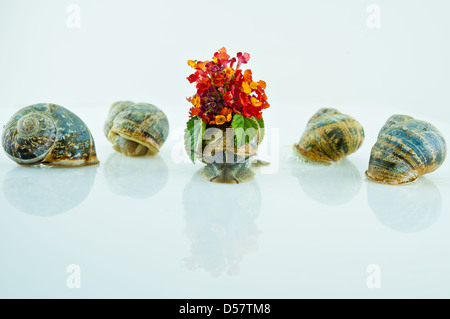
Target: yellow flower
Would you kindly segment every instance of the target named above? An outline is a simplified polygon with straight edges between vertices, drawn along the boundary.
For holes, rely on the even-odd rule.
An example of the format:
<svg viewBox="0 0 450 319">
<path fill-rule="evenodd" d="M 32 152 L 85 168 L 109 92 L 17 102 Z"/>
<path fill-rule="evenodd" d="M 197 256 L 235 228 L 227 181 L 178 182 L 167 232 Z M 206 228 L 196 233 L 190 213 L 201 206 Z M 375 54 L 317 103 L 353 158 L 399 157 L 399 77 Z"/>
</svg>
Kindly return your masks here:
<svg viewBox="0 0 450 319">
<path fill-rule="evenodd" d="M 195 107 L 199 108 L 201 104 L 200 103 L 200 98 L 198 94 L 196 94 L 194 98 L 193 98 L 191 102 Z"/>
<path fill-rule="evenodd" d="M 244 93 L 249 94 L 253 91 L 252 90 L 249 84 L 247 83 L 249 82 L 243 82 L 242 84 L 242 88 Z"/>
<path fill-rule="evenodd" d="M 225 116 L 221 115 L 217 115 L 216 117 L 215 115 L 215 121 L 217 125 L 220 125 L 225 123 L 226 121 L 226 120 Z"/>
<path fill-rule="evenodd" d="M 257 107 L 261 106 L 262 104 L 262 102 L 259 102 L 256 98 L 252 96 L 251 99 L 252 106 Z"/>
</svg>

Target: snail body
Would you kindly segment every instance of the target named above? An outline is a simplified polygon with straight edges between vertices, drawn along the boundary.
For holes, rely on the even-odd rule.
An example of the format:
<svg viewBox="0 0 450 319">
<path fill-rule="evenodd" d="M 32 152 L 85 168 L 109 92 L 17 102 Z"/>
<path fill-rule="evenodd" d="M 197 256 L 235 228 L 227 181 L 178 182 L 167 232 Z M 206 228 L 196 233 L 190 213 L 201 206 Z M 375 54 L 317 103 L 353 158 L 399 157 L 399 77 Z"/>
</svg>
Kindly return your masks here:
<svg viewBox="0 0 450 319">
<path fill-rule="evenodd" d="M 350 116 L 342 113 L 333 108 L 323 108 L 316 112 L 309 121 L 305 130 L 299 142 L 294 146 L 296 151 L 308 160 L 325 164 L 331 164 L 337 162 L 344 157 L 353 153 L 360 148 L 364 140 L 364 130 L 360 123 Z"/>
<path fill-rule="evenodd" d="M 8 157 L 22 165 L 37 165 L 41 164 L 53 166 L 81 166 L 98 164 L 94 141 L 88 128 L 82 120 L 75 114 L 63 107 L 55 104 L 42 103 L 28 106 L 16 112 L 4 127 L 2 137 L 2 145 Z"/>
<path fill-rule="evenodd" d="M 369 168 L 366 172 L 367 178 L 372 181 L 384 184 L 389 184 L 393 185 L 411 183 L 421 176 L 432 172 L 441 166 L 446 157 L 447 151 L 447 146 L 444 138 L 437 128 L 427 122 L 404 115 L 393 115 L 387 121 L 380 131 L 377 141 L 372 149 L 369 164 Z"/>
<path fill-rule="evenodd" d="M 250 141 L 239 147 L 235 147 L 235 133 L 232 128 L 223 129 L 216 127 L 210 127 L 205 132 L 206 140 L 203 141 L 203 149 L 202 160 L 206 165 L 202 170 L 200 174 L 206 180 L 217 183 L 236 184 L 248 182 L 254 179 L 255 174 L 251 168 L 270 164 L 259 160 L 254 161 L 253 158 L 257 153 L 258 144 L 262 141 L 263 128 L 258 125 L 258 129 L 255 135 Z M 211 141 L 207 140 L 212 136 L 216 137 Z"/>
<path fill-rule="evenodd" d="M 153 105 L 145 103 L 134 103 L 130 101 L 119 101 L 112 104 L 106 121 L 104 127 L 104 134 L 113 145 L 115 150 L 128 156 L 152 156 L 157 154 L 160 148 L 167 138 L 169 131 L 169 125 L 167 117 L 160 109 Z"/>
</svg>

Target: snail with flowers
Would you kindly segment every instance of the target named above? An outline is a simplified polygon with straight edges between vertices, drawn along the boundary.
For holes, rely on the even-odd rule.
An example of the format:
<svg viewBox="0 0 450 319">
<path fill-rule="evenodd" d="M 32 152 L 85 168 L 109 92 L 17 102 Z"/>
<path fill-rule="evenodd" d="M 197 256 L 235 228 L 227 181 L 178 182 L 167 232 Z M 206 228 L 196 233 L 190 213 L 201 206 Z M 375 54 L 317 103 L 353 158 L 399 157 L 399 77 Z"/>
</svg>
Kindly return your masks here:
<svg viewBox="0 0 450 319">
<path fill-rule="evenodd" d="M 260 161 L 254 161 L 258 146 L 264 137 L 264 122 L 262 116 L 262 111 L 270 106 L 265 93 L 266 83 L 262 80 L 254 82 L 251 69 L 242 70 L 241 66 L 249 61 L 250 57 L 248 53 L 237 53 L 237 57 L 231 57 L 223 47 L 214 54 L 212 61 L 205 61 L 189 60 L 187 64 L 196 70 L 187 78 L 190 83 L 195 83 L 197 92 L 187 100 L 192 104 L 185 134 L 185 148 L 193 163 L 200 158 L 206 165 L 200 174 L 209 181 L 223 183 L 238 183 L 250 181 L 255 177 L 251 166 L 266 164 Z"/>
</svg>

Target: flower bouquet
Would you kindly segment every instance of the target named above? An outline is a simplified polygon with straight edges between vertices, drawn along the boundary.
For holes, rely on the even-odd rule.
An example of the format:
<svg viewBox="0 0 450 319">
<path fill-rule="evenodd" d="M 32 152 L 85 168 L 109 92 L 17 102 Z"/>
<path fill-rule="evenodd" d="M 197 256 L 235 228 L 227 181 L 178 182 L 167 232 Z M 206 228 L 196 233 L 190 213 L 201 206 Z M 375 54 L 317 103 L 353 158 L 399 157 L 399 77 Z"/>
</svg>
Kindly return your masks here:
<svg viewBox="0 0 450 319">
<path fill-rule="evenodd" d="M 187 99 L 192 105 L 189 114 L 189 119 L 185 133 L 185 148 L 193 163 L 200 159 L 208 165 L 200 172 L 202 176 L 210 181 L 222 183 L 237 183 L 253 180 L 254 174 L 250 167 L 256 163 L 252 159 L 256 154 L 257 148 L 264 136 L 264 122 L 262 116 L 262 110 L 270 107 L 265 93 L 266 83 L 261 80 L 257 82 L 253 80 L 251 69 L 242 70 L 241 66 L 249 61 L 250 57 L 248 53 L 237 53 L 237 57 L 230 58 L 225 48 L 221 48 L 213 57 L 212 61 L 205 61 L 189 60 L 187 64 L 196 70 L 187 78 L 190 83 L 196 83 L 197 93 Z"/>
</svg>

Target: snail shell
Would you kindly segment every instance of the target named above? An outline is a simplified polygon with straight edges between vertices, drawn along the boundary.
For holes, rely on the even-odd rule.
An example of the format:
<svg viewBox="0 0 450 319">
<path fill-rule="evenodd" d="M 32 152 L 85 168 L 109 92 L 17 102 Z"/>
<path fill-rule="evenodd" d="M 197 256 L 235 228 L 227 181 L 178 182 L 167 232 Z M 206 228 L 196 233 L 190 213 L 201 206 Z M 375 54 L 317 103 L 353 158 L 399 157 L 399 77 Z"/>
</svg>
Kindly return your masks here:
<svg viewBox="0 0 450 319">
<path fill-rule="evenodd" d="M 295 146 L 296 151 L 308 159 L 317 162 L 325 164 L 330 164 L 338 161 L 344 157 L 355 152 L 362 144 L 364 140 L 364 130 L 360 123 L 348 115 L 343 114 L 333 108 L 323 108 L 316 112 L 309 121 L 305 130 L 299 142 Z"/>
<path fill-rule="evenodd" d="M 222 128 L 214 126 L 209 127 L 205 131 L 203 143 L 202 161 L 207 164 L 201 171 L 201 176 L 207 180 L 212 182 L 219 183 L 237 184 L 252 181 L 255 175 L 252 168 L 258 166 L 267 165 L 268 163 L 260 161 L 251 161 L 257 152 L 258 145 L 262 140 L 263 129 L 259 125 L 256 133 L 252 139 L 240 147 L 235 147 L 235 131 L 230 127 L 226 128 Z"/>
<path fill-rule="evenodd" d="M 243 163 L 249 158 L 256 156 L 258 146 L 262 139 L 262 129 L 258 124 L 258 129 L 255 136 L 247 143 L 239 147 L 235 147 L 235 132 L 231 127 L 225 128 L 221 128 L 213 126 L 206 129 L 204 134 L 202 158 L 203 162 L 207 164 L 212 163 L 220 163 L 218 164 L 226 163 L 230 164 L 237 163 Z"/>
<path fill-rule="evenodd" d="M 112 104 L 106 121 L 104 127 L 104 134 L 111 142 L 115 150 L 128 156 L 140 156 L 153 155 L 157 154 L 160 148 L 167 138 L 169 131 L 169 125 L 167 117 L 160 109 L 153 105 L 145 103 L 134 103 L 130 101 L 119 101 Z"/>
<path fill-rule="evenodd" d="M 378 183 L 389 184 L 403 184 L 412 182 L 422 175 L 432 172 L 442 165 L 445 159 L 447 151 L 447 146 L 443 136 L 436 127 L 429 123 L 404 115 L 392 115 L 382 128 L 378 136 L 378 140 L 372 149 L 369 164 L 369 169 L 365 172 L 368 179 Z"/>
<path fill-rule="evenodd" d="M 89 130 L 83 121 L 75 114 L 63 107 L 55 104 L 42 103 L 25 107 L 15 113 L 4 127 L 2 137 L 2 145 L 8 157 L 22 165 L 31 165 L 42 164 L 54 166 L 78 166 L 98 164 L 94 141 Z"/>
</svg>

